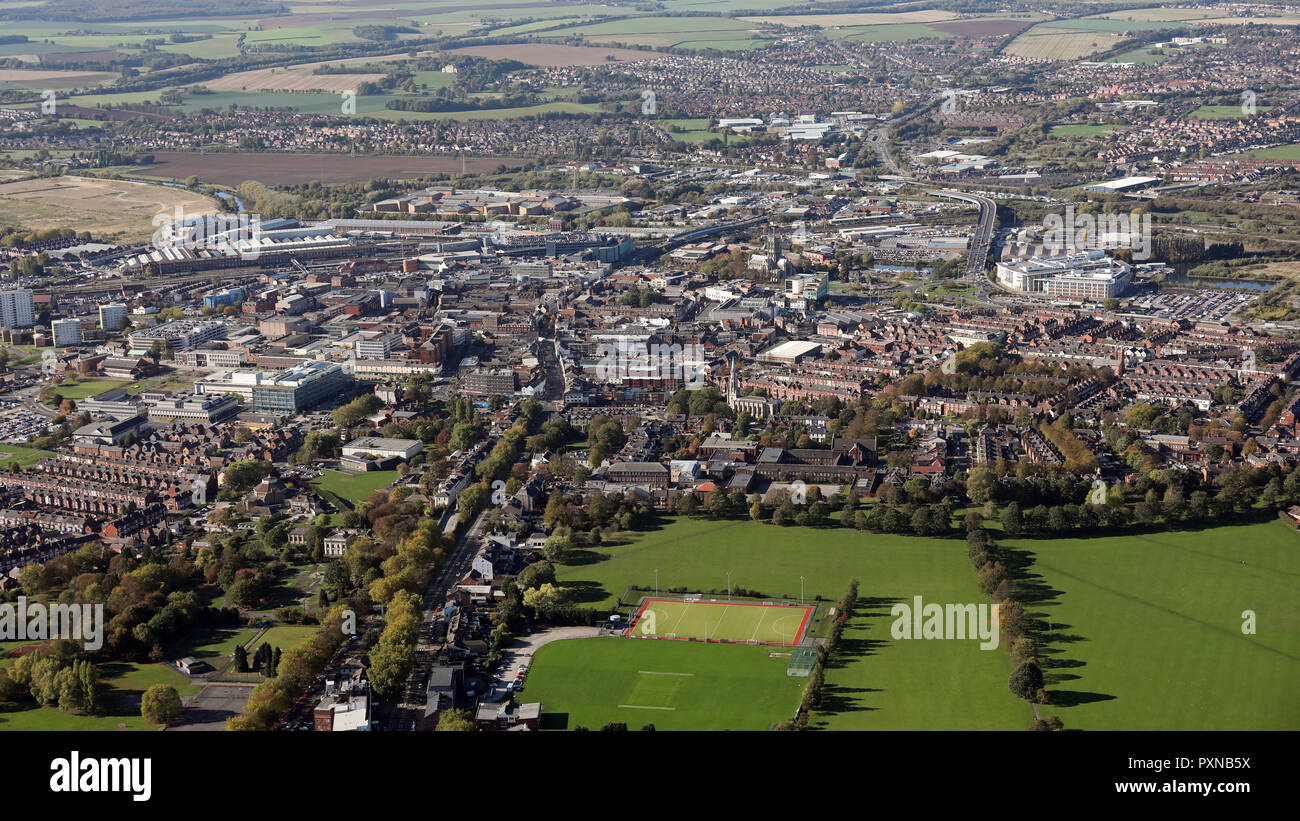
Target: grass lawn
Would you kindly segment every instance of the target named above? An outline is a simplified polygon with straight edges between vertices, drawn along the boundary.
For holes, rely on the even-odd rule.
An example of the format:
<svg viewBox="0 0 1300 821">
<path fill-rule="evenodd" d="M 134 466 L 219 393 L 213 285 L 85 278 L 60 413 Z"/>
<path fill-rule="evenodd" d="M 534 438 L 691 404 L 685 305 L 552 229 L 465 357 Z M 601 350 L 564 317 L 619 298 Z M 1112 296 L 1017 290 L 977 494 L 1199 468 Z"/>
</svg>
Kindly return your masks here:
<svg viewBox="0 0 1300 821">
<path fill-rule="evenodd" d="M 739 645 L 704 645 L 691 642 L 643 641 L 615 638 L 558 640 L 539 649 L 534 658 L 521 702 L 540 701 L 544 704 L 543 729 L 572 729 L 580 724 L 594 730 L 610 722 L 625 722 L 632 731 L 650 723 L 660 730 L 762 730 L 795 716 L 807 678 L 785 676 L 788 660 L 782 652 L 773 657 L 773 648 Z"/>
<path fill-rule="evenodd" d="M 1240 103 L 1233 105 L 1208 105 L 1202 106 L 1190 113 L 1189 117 L 1197 119 L 1225 119 L 1240 118 L 1257 114 L 1262 114 L 1270 110 L 1271 106 L 1257 106 L 1254 111 L 1248 114 Z"/>
<path fill-rule="evenodd" d="M 55 386 L 54 390 L 65 399 L 70 399 L 75 401 L 84 399 L 115 388 L 136 385 L 136 381 L 126 380 L 88 380 L 84 381 L 66 381 Z"/>
<path fill-rule="evenodd" d="M 269 643 L 272 648 L 279 647 L 284 652 L 297 648 L 306 642 L 319 628 L 315 625 L 295 625 L 277 624 L 268 629 L 265 633 L 254 641 L 250 640 L 245 646 L 250 654 L 264 643 Z"/>
<path fill-rule="evenodd" d="M 1060 125 L 1052 127 L 1050 132 L 1051 136 L 1073 137 L 1099 137 L 1121 129 L 1119 125 L 1099 125 L 1080 124 L 1076 125 Z"/>
<path fill-rule="evenodd" d="M 13 461 L 17 461 L 20 466 L 26 468 L 43 458 L 56 455 L 51 451 L 6 444 L 0 444 L 0 464 L 7 466 Z"/>
<path fill-rule="evenodd" d="M 376 490 L 387 489 L 399 475 L 394 469 L 387 471 L 370 471 L 354 475 L 335 471 L 324 471 L 322 476 L 311 482 L 324 490 L 329 491 L 354 504 L 363 501 Z"/>
<path fill-rule="evenodd" d="M 1089 730 L 1203 730 L 1300 729 L 1300 598 L 1300 535 L 1277 520 L 1262 523 L 1170 532 L 1137 533 L 1105 538 L 1037 540 L 1005 539 L 1000 543 L 1019 550 L 1018 560 L 1027 565 L 1028 583 L 1019 594 L 1029 614 L 1049 623 L 1046 644 L 1048 691 L 1057 694 L 1049 711 L 1060 714 L 1067 727 Z M 1253 609 L 1258 619 L 1256 635 L 1242 634 L 1242 612 Z"/>
<path fill-rule="evenodd" d="M 109 662 L 98 665 L 101 683 L 105 686 L 100 696 L 105 706 L 103 714 L 86 716 L 67 713 L 52 707 L 34 707 L 27 704 L 25 709 L 0 714 L 0 731 L 40 730 L 109 731 L 124 729 L 131 730 L 156 729 L 140 715 L 140 700 L 145 690 L 157 683 L 172 685 L 181 696 L 194 695 L 201 687 L 189 683 L 186 678 L 171 668 L 160 663 Z"/>
<path fill-rule="evenodd" d="M 694 590 L 725 589 L 729 570 L 733 584 L 779 599 L 784 594 L 798 600 L 802 575 L 806 596 L 836 600 L 854 576 L 860 580 L 858 609 L 842 634 L 843 657 L 826 671 L 826 709 L 814 715 L 810 726 L 833 729 L 985 729 L 1024 730 L 1033 718 L 1030 709 L 1005 688 L 1012 667 L 1004 649 L 982 651 L 974 641 L 897 641 L 890 638 L 890 604 L 920 595 L 926 602 L 973 603 L 984 601 L 965 551 L 965 541 L 868 534 L 846 529 L 783 528 L 741 520 L 665 519 L 653 531 L 634 535 L 628 543 L 578 551 L 571 565 L 559 567 L 557 577 L 581 605 L 611 608 L 630 584 L 653 588 L 658 568 L 660 590 L 681 586 Z M 682 642 L 638 642 L 656 645 Z M 631 592 L 628 604 L 640 597 Z"/>
</svg>

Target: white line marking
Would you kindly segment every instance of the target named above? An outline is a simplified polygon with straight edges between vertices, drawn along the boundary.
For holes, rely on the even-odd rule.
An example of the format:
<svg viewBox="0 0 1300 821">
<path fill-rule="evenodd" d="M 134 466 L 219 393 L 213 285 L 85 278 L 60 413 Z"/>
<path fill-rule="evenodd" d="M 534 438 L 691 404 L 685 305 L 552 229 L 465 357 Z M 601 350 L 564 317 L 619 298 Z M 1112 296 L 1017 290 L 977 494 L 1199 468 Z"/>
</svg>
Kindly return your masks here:
<svg viewBox="0 0 1300 821">
<path fill-rule="evenodd" d="M 694 677 L 694 673 L 671 672 L 653 671 L 643 671 L 638 671 L 639 674 L 644 675 L 664 675 L 671 676 Z"/>
<path fill-rule="evenodd" d="M 756 626 L 750 641 L 755 641 L 757 634 L 768 614 L 769 610 L 764 607 L 760 620 Z"/>
<path fill-rule="evenodd" d="M 670 635 L 675 636 L 676 634 L 676 629 L 679 625 L 681 621 L 689 610 L 692 605 L 688 604 L 683 609 L 680 615 L 678 621 L 674 625 L 673 629 L 670 631 Z"/>
<path fill-rule="evenodd" d="M 618 704 L 617 708 L 655 710 L 668 711 L 676 711 L 675 707 L 652 706 L 642 705 L 636 705 Z"/>
</svg>

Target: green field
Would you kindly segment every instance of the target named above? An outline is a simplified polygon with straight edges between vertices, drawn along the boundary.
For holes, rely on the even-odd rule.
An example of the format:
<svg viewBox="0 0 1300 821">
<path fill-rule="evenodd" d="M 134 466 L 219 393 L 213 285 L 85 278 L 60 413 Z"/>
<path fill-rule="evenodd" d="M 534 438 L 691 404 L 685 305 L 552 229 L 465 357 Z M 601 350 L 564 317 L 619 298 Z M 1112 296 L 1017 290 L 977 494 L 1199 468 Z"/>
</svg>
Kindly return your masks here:
<svg viewBox="0 0 1300 821">
<path fill-rule="evenodd" d="M 786 676 L 788 657 L 767 647 L 668 641 L 637 641 L 615 638 L 567 639 L 547 644 L 536 652 L 521 701 L 543 702 L 543 729 L 572 729 L 579 725 L 597 729 L 609 722 L 625 722 L 633 731 L 649 723 L 662 730 L 763 730 L 795 716 L 807 678 Z"/>
<path fill-rule="evenodd" d="M 1300 160 L 1300 144 L 1290 145 L 1252 151 L 1234 155 L 1239 157 L 1246 156 L 1263 159 L 1266 158 L 1277 159 Z"/>
<path fill-rule="evenodd" d="M 628 631 L 630 636 L 671 639 L 700 639 L 716 641 L 785 645 L 797 645 L 812 615 L 813 607 L 759 605 L 720 601 L 688 601 L 653 598 L 645 601 Z"/>
<path fill-rule="evenodd" d="M 1015 593 L 1029 615 L 1041 623 L 1047 690 L 1054 700 L 1039 710 L 1044 716 L 1059 714 L 1070 729 L 1300 729 L 1300 708 L 1292 696 L 1300 687 L 1300 535 L 1278 521 L 1253 524 L 1075 539 L 1005 539 L 1020 580 Z M 659 589 L 723 590 L 730 571 L 732 583 L 776 599 L 799 595 L 799 577 L 804 575 L 808 598 L 835 599 L 852 577 L 860 579 L 859 602 L 842 635 L 841 650 L 826 671 L 826 708 L 812 716 L 811 727 L 834 729 L 1025 729 L 1033 717 L 1030 707 L 1005 689 L 1011 667 L 1006 648 L 983 652 L 971 641 L 910 641 L 891 638 L 891 605 L 920 594 L 926 602 L 984 602 L 961 540 L 879 535 L 836 529 L 781 528 L 752 522 L 675 518 L 619 544 L 579 551 L 556 575 L 578 604 L 606 609 L 641 598 L 630 586 L 653 589 L 657 569 Z M 1258 614 L 1258 635 L 1243 636 L 1240 630 L 1243 610 Z M 694 642 L 634 642 L 643 645 L 704 645 Z"/>
<path fill-rule="evenodd" d="M 1102 125 L 1079 124 L 1075 125 L 1058 125 L 1051 128 L 1050 132 L 1051 136 L 1074 137 L 1100 137 L 1121 129 L 1119 125 Z"/>
<path fill-rule="evenodd" d="M 1029 614 L 1047 622 L 1047 688 L 1057 700 L 1048 710 L 1060 714 L 1067 727 L 1100 730 L 1195 730 L 1300 729 L 1300 582 L 1300 535 L 1277 520 L 1254 524 L 1087 539 L 1005 540 L 1001 544 L 1018 549 L 1029 580 L 1019 594 Z M 1256 635 L 1242 634 L 1242 612 L 1253 609 L 1258 619 Z"/>
<path fill-rule="evenodd" d="M 376 490 L 387 489 L 398 476 L 396 470 L 380 471 L 369 471 L 358 475 L 326 470 L 321 477 L 314 479 L 311 483 L 322 489 L 333 493 L 346 500 L 355 504 L 364 500 Z"/>
<path fill-rule="evenodd" d="M 1011 665 L 1005 650 L 983 651 L 972 641 L 895 641 L 890 638 L 890 604 L 920 595 L 928 602 L 984 602 L 962 541 L 868 534 L 842 529 L 781 528 L 755 522 L 676 518 L 623 544 L 579 551 L 572 564 L 558 568 L 557 577 L 580 604 L 607 609 L 633 584 L 652 590 L 657 568 L 661 591 L 676 586 L 703 592 L 726 589 L 728 570 L 733 584 L 779 600 L 786 594 L 798 602 L 802 574 L 807 601 L 837 599 L 854 576 L 860 580 L 859 606 L 840 640 L 844 655 L 826 670 L 826 709 L 814 715 L 810 726 L 833 729 L 964 729 L 1023 730 L 1033 718 L 1031 710 L 1005 688 Z M 639 642 L 635 644 L 676 645 L 694 642 Z M 628 605 L 640 598 L 635 593 L 626 595 Z"/>
<path fill-rule="evenodd" d="M 1260 105 L 1256 107 L 1254 114 L 1247 114 L 1243 109 L 1243 105 L 1238 104 L 1234 105 L 1208 105 L 1202 106 L 1190 113 L 1189 117 L 1197 119 L 1228 119 L 1239 118 L 1267 112 L 1272 107 Z"/>
<path fill-rule="evenodd" d="M 136 382 L 128 380 L 87 380 L 83 381 L 66 381 L 55 386 L 54 390 L 64 399 L 81 400 L 115 388 L 136 386 Z"/>
<path fill-rule="evenodd" d="M 43 458 L 56 455 L 51 451 L 6 444 L 0 444 L 0 463 L 6 466 L 16 460 L 20 467 L 26 468 Z"/>
</svg>

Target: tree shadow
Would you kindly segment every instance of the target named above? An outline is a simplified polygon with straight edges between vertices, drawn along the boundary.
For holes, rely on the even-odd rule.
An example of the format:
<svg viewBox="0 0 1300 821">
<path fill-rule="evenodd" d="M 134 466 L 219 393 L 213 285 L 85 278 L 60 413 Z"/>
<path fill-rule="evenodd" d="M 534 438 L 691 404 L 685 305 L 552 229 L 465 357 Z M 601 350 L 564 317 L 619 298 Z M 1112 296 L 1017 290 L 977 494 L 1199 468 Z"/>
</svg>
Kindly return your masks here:
<svg viewBox="0 0 1300 821">
<path fill-rule="evenodd" d="M 999 544 L 999 557 L 1013 579 L 1012 596 L 1022 605 L 1029 620 L 1028 635 L 1037 644 L 1040 667 L 1047 687 L 1084 678 L 1080 674 L 1063 672 L 1086 667 L 1086 662 L 1070 657 L 1068 647 L 1076 643 L 1089 641 L 1088 637 L 1069 632 L 1072 625 L 1052 620 L 1050 608 L 1059 607 L 1064 593 L 1046 582 L 1042 575 L 1032 570 L 1036 560 L 1036 553 L 1028 548 Z M 1084 703 L 1113 700 L 1115 696 L 1107 694 L 1065 690 L 1049 690 L 1052 704 L 1066 707 Z"/>
</svg>

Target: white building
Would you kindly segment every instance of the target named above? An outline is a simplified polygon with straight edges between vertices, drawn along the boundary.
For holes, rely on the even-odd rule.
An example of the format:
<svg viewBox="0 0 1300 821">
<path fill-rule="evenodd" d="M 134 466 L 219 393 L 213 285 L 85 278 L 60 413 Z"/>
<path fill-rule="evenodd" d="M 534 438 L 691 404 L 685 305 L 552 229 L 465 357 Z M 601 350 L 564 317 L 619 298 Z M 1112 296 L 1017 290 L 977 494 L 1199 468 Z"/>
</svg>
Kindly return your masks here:
<svg viewBox="0 0 1300 821">
<path fill-rule="evenodd" d="M 1014 290 L 1054 298 L 1099 300 L 1123 295 L 1131 282 L 1132 270 L 1128 264 L 1110 257 L 1101 249 L 1058 257 L 1036 257 L 997 263 L 996 274 L 999 283 Z"/>
<path fill-rule="evenodd" d="M 32 291 L 28 289 L 16 288 L 12 289 L 0 290 L 0 327 L 7 328 L 28 328 L 34 325 L 34 316 Z"/>
<path fill-rule="evenodd" d="M 99 306 L 99 319 L 100 327 L 107 331 L 114 331 L 119 329 L 128 315 L 128 311 L 126 305 L 119 303 L 114 303 Z"/>
<path fill-rule="evenodd" d="M 51 324 L 54 347 L 79 345 L 82 343 L 82 327 L 79 320 L 71 318 L 55 319 Z"/>
</svg>

